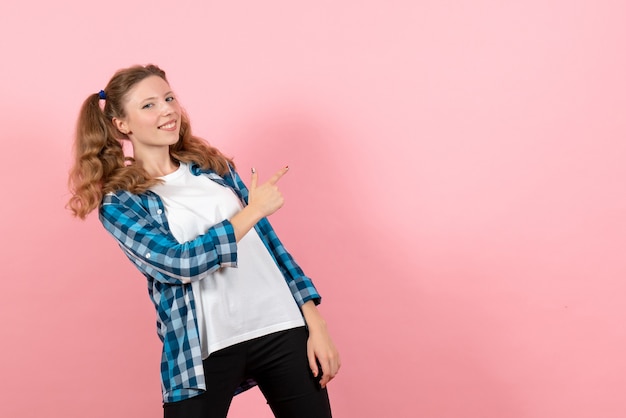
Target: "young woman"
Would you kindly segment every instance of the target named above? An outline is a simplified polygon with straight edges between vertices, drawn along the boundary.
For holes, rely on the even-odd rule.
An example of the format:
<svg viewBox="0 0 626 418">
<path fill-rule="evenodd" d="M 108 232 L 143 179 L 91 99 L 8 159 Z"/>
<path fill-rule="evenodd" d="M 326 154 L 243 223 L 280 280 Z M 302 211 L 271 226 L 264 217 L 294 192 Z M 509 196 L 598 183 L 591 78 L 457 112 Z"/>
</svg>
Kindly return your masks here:
<svg viewBox="0 0 626 418">
<path fill-rule="evenodd" d="M 276 184 L 289 168 L 281 168 L 266 182 L 258 184 L 258 174 L 252 169 L 249 189 L 244 185 L 231 160 L 202 140 L 192 135 L 188 118 L 178 102 L 162 70 L 153 64 L 119 70 L 104 89 L 86 99 L 80 112 L 75 143 L 75 162 L 70 174 L 71 198 L 67 206 L 81 219 L 98 207 L 100 220 L 127 256 L 147 279 L 149 294 L 157 311 L 157 332 L 163 343 L 161 374 L 165 418 L 226 417 L 233 396 L 256 385 L 260 388 L 276 417 L 326 418 L 331 416 L 326 385 L 337 373 L 340 366 L 339 356 L 316 306 L 321 299 L 313 284 L 286 250 L 266 218 L 283 206 L 283 198 Z M 121 143 L 124 139 L 132 142 L 133 158 L 125 157 Z"/>
</svg>

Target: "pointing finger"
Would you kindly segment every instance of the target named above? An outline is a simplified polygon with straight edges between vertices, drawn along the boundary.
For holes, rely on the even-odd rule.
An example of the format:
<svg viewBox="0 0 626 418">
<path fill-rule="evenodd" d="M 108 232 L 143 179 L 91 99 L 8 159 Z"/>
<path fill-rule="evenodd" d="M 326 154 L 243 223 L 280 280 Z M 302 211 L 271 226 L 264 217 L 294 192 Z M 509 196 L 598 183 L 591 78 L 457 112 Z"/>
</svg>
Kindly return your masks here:
<svg viewBox="0 0 626 418">
<path fill-rule="evenodd" d="M 268 182 L 269 183 L 273 185 L 277 183 L 280 178 L 290 169 L 288 168 L 290 167 L 286 166 L 282 168 L 269 179 Z"/>
</svg>

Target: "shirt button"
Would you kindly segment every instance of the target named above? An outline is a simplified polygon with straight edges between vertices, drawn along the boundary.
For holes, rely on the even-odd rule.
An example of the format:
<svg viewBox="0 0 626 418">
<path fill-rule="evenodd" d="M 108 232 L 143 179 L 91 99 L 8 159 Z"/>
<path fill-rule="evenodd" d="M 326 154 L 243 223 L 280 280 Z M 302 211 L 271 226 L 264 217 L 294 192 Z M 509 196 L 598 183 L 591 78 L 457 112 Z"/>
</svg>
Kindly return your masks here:
<svg viewBox="0 0 626 418">
<path fill-rule="evenodd" d="M 151 253 L 147 253 L 146 256 L 147 260 L 148 259 L 151 257 Z"/>
<path fill-rule="evenodd" d="M 158 209 L 157 212 L 157 214 L 161 215 L 163 211 L 161 210 L 163 209 Z"/>
</svg>

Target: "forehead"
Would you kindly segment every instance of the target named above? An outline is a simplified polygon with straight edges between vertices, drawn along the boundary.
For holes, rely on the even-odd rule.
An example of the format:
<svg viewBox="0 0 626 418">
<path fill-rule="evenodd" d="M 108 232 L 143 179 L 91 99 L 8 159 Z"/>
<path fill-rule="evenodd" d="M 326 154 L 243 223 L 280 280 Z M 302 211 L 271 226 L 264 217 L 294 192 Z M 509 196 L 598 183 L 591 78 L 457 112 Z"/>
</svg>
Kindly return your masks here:
<svg viewBox="0 0 626 418">
<path fill-rule="evenodd" d="M 140 102 L 146 99 L 151 98 L 160 97 L 171 91 L 169 84 L 159 76 L 149 76 L 136 84 L 129 90 L 126 97 L 128 102 Z"/>
</svg>

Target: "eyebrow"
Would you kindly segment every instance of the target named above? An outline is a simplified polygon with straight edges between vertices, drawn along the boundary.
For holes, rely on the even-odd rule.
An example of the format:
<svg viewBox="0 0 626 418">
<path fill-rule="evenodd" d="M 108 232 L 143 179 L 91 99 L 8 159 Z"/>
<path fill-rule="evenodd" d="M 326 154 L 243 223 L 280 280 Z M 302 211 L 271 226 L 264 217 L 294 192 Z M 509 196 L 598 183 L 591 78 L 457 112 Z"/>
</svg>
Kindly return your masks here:
<svg viewBox="0 0 626 418">
<path fill-rule="evenodd" d="M 149 97 L 140 101 L 139 103 L 144 103 L 144 102 L 157 99 L 159 97 Z M 167 96 L 173 94 L 173 91 L 169 91 L 165 93 L 164 96 Z"/>
</svg>

